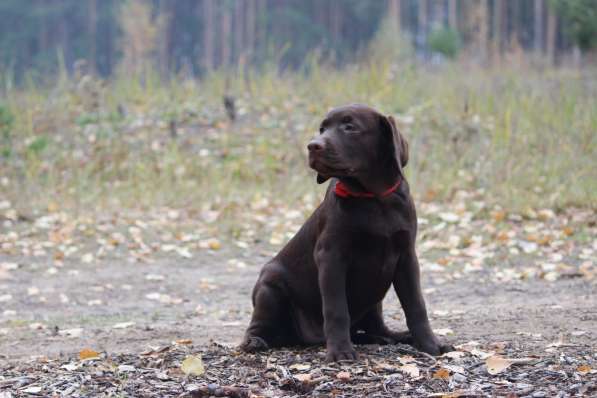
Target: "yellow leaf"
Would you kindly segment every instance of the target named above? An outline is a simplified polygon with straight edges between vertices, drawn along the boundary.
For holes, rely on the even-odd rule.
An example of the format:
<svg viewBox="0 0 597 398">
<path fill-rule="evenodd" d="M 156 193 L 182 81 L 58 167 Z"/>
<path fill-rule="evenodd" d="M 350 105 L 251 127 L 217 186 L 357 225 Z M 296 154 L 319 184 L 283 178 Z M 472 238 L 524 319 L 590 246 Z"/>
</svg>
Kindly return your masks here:
<svg viewBox="0 0 597 398">
<path fill-rule="evenodd" d="M 441 392 L 429 394 L 428 397 L 432 397 L 451 398 L 458 398 L 462 396 L 466 396 L 470 394 L 471 393 L 467 390 L 454 390 L 456 391 L 448 392 Z"/>
<path fill-rule="evenodd" d="M 445 266 L 449 264 L 450 262 L 449 258 L 444 257 L 437 260 L 437 263 L 443 266 Z"/>
<path fill-rule="evenodd" d="M 564 228 L 563 231 L 562 231 L 565 236 L 570 236 L 574 234 L 574 230 L 570 227 L 568 226 Z"/>
<path fill-rule="evenodd" d="M 99 353 L 91 349 L 85 348 L 79 352 L 79 356 L 80 360 L 95 359 L 99 359 Z"/>
<path fill-rule="evenodd" d="M 203 363 L 201 356 L 187 356 L 185 360 L 182 362 L 181 369 L 185 374 L 190 375 L 194 375 L 199 376 L 206 372 L 205 371 Z"/>
<path fill-rule="evenodd" d="M 54 260 L 59 261 L 60 261 L 64 260 L 65 256 L 65 255 L 62 251 L 58 250 L 54 253 Z"/>
<path fill-rule="evenodd" d="M 497 236 L 497 240 L 501 242 L 507 242 L 510 238 L 507 232 L 503 231 L 501 231 Z"/>
<path fill-rule="evenodd" d="M 523 358 L 515 359 L 499 357 L 494 355 L 486 359 L 486 363 L 487 369 L 489 374 L 493 375 L 498 374 L 508 368 L 513 364 L 521 364 L 530 362 L 533 358 Z"/>
<path fill-rule="evenodd" d="M 552 238 L 548 235 L 544 235 L 539 237 L 538 236 L 536 243 L 537 243 L 543 246 L 548 246 L 551 242 Z"/>
<path fill-rule="evenodd" d="M 486 363 L 487 369 L 490 374 L 494 375 L 500 373 L 509 367 L 512 363 L 508 359 L 500 357 L 494 356 L 490 356 L 492 357 L 487 358 Z"/>
<path fill-rule="evenodd" d="M 180 345 L 188 345 L 192 344 L 192 340 L 190 339 L 180 339 L 175 341 L 175 344 Z"/>
<path fill-rule="evenodd" d="M 213 250 L 219 250 L 221 247 L 221 245 L 219 241 L 215 239 L 210 239 L 208 243 L 208 247 Z"/>
<path fill-rule="evenodd" d="M 590 372 L 591 371 L 591 367 L 590 366 L 585 364 L 586 365 L 581 365 L 576 369 L 579 373 L 586 374 Z"/>
<path fill-rule="evenodd" d="M 346 371 L 341 371 L 337 373 L 336 378 L 343 381 L 347 381 L 350 380 L 351 376 L 351 373 Z"/>
<path fill-rule="evenodd" d="M 52 201 L 53 202 L 48 203 L 47 208 L 49 213 L 54 213 L 58 211 L 59 207 L 57 203 Z"/>
<path fill-rule="evenodd" d="M 442 368 L 433 373 L 435 374 L 432 376 L 435 380 L 436 379 L 448 380 L 450 375 L 449 371 L 446 369 Z"/>
<path fill-rule="evenodd" d="M 426 191 L 424 196 L 424 200 L 430 202 L 434 200 L 437 196 L 438 192 L 431 189 L 430 189 Z"/>
<path fill-rule="evenodd" d="M 506 216 L 506 212 L 502 210 L 497 210 L 493 212 L 492 213 L 492 217 L 496 222 L 500 222 L 504 220 Z"/>
</svg>

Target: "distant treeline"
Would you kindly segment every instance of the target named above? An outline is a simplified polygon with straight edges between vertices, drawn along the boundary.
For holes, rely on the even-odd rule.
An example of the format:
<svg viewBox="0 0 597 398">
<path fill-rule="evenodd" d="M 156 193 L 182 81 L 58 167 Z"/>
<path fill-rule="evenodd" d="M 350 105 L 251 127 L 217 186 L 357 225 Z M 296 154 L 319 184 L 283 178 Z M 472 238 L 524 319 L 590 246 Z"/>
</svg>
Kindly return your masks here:
<svg viewBox="0 0 597 398">
<path fill-rule="evenodd" d="M 0 73 L 11 76 L 18 81 L 28 74 L 35 78 L 53 75 L 61 65 L 71 71 L 77 60 L 86 60 L 88 69 L 102 76 L 109 76 L 119 68 L 134 73 L 149 66 L 165 75 L 180 71 L 197 75 L 209 69 L 259 64 L 265 61 L 274 61 L 284 67 L 299 67 L 314 50 L 321 57 L 340 64 L 354 60 L 385 24 L 402 33 L 418 58 L 456 57 L 463 54 L 489 63 L 507 53 L 532 51 L 543 55 L 551 62 L 557 62 L 563 54 L 568 54 L 574 49 L 589 51 L 597 45 L 597 0 L 259 0 L 1 0 L 0 8 Z"/>
</svg>

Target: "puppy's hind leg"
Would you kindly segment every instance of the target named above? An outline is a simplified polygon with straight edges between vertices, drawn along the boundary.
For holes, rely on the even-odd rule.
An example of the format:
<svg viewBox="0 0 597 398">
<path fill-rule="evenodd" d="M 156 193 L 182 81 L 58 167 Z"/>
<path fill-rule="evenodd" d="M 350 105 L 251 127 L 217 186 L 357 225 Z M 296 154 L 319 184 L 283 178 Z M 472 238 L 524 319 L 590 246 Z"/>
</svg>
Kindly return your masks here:
<svg viewBox="0 0 597 398">
<path fill-rule="evenodd" d="M 351 329 L 351 338 L 355 344 L 380 344 L 380 345 L 401 343 L 406 344 L 412 344 L 413 340 L 409 331 L 399 332 L 393 331 L 386 326 L 383 320 L 382 307 L 382 303 L 380 302 L 360 319 Z"/>
<path fill-rule="evenodd" d="M 251 321 L 239 349 L 248 352 L 254 352 L 296 343 L 296 339 L 292 321 L 290 303 L 282 288 L 278 284 L 271 281 L 272 279 L 265 268 L 253 291 L 253 302 L 254 308 Z"/>
</svg>

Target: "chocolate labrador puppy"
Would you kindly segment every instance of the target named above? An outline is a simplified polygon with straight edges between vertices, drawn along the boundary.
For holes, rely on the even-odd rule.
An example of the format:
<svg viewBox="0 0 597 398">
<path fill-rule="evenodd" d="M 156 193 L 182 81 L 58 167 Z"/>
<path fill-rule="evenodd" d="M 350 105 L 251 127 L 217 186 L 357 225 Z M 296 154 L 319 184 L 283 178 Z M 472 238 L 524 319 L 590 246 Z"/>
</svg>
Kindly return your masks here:
<svg viewBox="0 0 597 398">
<path fill-rule="evenodd" d="M 318 135 L 308 145 L 310 167 L 317 171 L 317 183 L 332 179 L 323 201 L 299 231 L 275 257 L 263 267 L 252 294 L 254 313 L 240 348 L 248 352 L 289 345 L 309 345 L 327 343 L 327 360 L 334 361 L 358 358 L 352 343 L 407 343 L 435 356 L 451 349 L 439 343 L 430 326 L 420 285 L 419 268 L 415 248 L 417 221 L 415 209 L 403 171 L 408 161 L 408 144 L 397 129 L 393 119 L 365 105 L 350 105 L 331 110 L 321 124 Z M 409 332 L 396 332 L 387 328 L 382 318 L 382 300 L 392 284 L 405 312 Z"/>
</svg>

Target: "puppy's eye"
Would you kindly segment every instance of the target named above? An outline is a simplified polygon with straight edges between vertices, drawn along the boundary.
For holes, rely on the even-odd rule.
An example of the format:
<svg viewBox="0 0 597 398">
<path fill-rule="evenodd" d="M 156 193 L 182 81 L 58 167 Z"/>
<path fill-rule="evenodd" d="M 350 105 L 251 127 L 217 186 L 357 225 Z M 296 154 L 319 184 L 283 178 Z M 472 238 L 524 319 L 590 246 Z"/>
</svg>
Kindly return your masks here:
<svg viewBox="0 0 597 398">
<path fill-rule="evenodd" d="M 319 133 L 322 134 L 324 134 L 322 133 L 326 130 L 322 127 L 319 128 Z"/>
<path fill-rule="evenodd" d="M 343 125 L 344 132 L 345 131 L 349 133 L 356 133 L 357 131 L 354 125 L 349 123 L 347 123 Z"/>
</svg>

